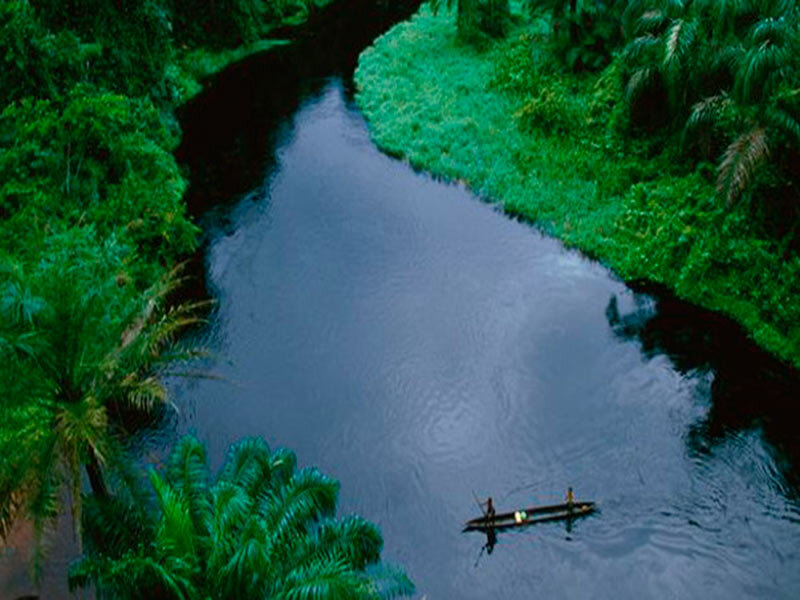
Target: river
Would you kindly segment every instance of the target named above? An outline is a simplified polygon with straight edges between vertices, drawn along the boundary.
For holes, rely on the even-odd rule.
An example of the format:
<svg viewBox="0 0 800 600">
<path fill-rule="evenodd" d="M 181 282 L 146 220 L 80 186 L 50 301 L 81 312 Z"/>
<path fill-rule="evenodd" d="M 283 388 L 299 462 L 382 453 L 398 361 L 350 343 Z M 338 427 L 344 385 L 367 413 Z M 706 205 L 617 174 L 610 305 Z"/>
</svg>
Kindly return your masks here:
<svg viewBox="0 0 800 600">
<path fill-rule="evenodd" d="M 756 351 L 730 323 L 664 295 L 629 289 L 604 268 L 472 196 L 467 190 L 429 177 L 377 151 L 352 97 L 353 48 L 337 53 L 323 43 L 321 67 L 313 51 L 247 63 L 221 77 L 186 119 L 186 151 L 194 170 L 207 173 L 193 188 L 194 206 L 204 208 L 207 284 L 219 307 L 201 338 L 215 357 L 204 367 L 225 379 L 175 382 L 182 427 L 205 439 L 218 465 L 228 444 L 246 435 L 262 435 L 273 445 L 294 448 L 302 465 L 316 465 L 342 482 L 340 513 L 358 513 L 380 525 L 386 541 L 384 559 L 404 565 L 423 598 L 666 598 L 798 597 L 800 593 L 800 508 L 797 482 L 796 379 Z M 491 555 L 483 551 L 484 536 L 460 533 L 463 521 L 477 513 L 474 497 L 493 496 L 499 510 L 561 501 L 568 486 L 600 507 L 598 513 L 570 524 L 552 524 L 501 534 Z"/>
<path fill-rule="evenodd" d="M 250 434 L 296 451 L 300 465 L 315 465 L 341 481 L 340 514 L 357 513 L 379 525 L 385 538 L 384 560 L 404 566 L 425 599 L 634 598 L 800 598 L 800 447 L 795 406 L 800 395 L 796 376 L 756 350 L 731 323 L 653 290 L 631 289 L 603 267 L 506 215 L 459 186 L 438 181 L 382 154 L 370 141 L 368 127 L 354 103 L 351 77 L 357 54 L 379 29 L 366 27 L 369 15 L 352 13 L 348 23 L 295 48 L 249 59 L 223 73 L 181 115 L 185 133 L 181 156 L 192 171 L 191 204 L 205 230 L 205 286 L 219 304 L 196 340 L 212 352 L 199 368 L 221 379 L 177 379 L 170 382 L 179 411 L 175 426 L 154 434 L 152 443 L 166 445 L 178 432 L 192 431 L 208 444 L 213 467 L 220 465 L 228 444 Z M 474 501 L 492 495 L 499 510 L 561 501 L 570 485 L 579 500 L 596 500 L 599 512 L 571 523 L 554 523 L 500 534 L 491 555 L 480 533 L 461 533 L 462 522 L 479 512 Z"/>
</svg>

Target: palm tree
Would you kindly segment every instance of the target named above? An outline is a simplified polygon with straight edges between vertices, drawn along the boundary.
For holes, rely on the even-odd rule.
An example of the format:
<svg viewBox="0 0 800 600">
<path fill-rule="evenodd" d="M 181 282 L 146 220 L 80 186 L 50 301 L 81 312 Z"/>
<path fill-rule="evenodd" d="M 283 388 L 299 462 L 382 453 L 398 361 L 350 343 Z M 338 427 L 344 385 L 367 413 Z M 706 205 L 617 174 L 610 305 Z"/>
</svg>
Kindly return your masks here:
<svg viewBox="0 0 800 600">
<path fill-rule="evenodd" d="M 171 345 L 176 331 L 198 321 L 199 304 L 186 304 L 168 309 L 164 307 L 165 297 L 180 280 L 172 273 L 142 295 L 127 281 L 125 249 L 112 238 L 98 246 L 91 232 L 75 230 L 49 239 L 46 255 L 28 269 L 7 260 L 0 274 L 0 380 L 6 393 L 5 406 L 10 419 L 27 420 L 24 431 L 4 429 L 0 439 L 6 460 L 0 473 L 0 538 L 6 534 L 15 516 L 22 515 L 32 519 L 39 535 L 47 522 L 58 515 L 64 487 L 70 492 L 74 522 L 80 524 L 82 473 L 84 468 L 92 490 L 98 496 L 109 495 L 103 466 L 123 464 L 125 454 L 120 443 L 127 415 L 155 415 L 167 401 L 166 390 L 156 375 L 166 364 L 192 355 Z"/>
<path fill-rule="evenodd" d="M 273 452 L 261 438 L 248 438 L 231 447 L 224 466 L 213 484 L 210 479 L 205 449 L 194 437 L 185 437 L 174 448 L 164 473 L 150 472 L 154 501 L 152 507 L 133 506 L 117 498 L 88 498 L 85 515 L 86 553 L 70 568 L 70 588 L 95 586 L 100 598 L 128 599 L 141 598 L 188 599 L 338 598 L 369 599 L 411 594 L 414 587 L 402 571 L 379 564 L 382 539 L 376 526 L 356 516 L 334 520 L 339 483 L 313 468 L 297 470 L 295 454 L 282 448 Z"/>
<path fill-rule="evenodd" d="M 769 163 L 782 179 L 797 180 L 798 174 L 791 167 L 800 150 L 800 63 L 800 7 L 794 0 L 742 0 L 679 2 L 675 0 L 631 0 L 623 16 L 623 26 L 629 39 L 621 57 L 627 69 L 625 77 L 629 110 L 633 124 L 653 128 L 665 125 L 683 129 L 684 145 L 704 158 L 720 159 L 717 182 L 719 195 L 730 205 L 740 198 L 754 180 L 760 168 Z"/>
</svg>

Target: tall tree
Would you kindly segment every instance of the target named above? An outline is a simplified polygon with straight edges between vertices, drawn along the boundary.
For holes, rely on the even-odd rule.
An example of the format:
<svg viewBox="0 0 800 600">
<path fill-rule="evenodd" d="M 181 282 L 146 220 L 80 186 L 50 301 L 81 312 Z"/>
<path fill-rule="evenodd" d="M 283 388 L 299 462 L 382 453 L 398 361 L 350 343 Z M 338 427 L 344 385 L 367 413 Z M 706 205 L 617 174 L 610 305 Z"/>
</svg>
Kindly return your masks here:
<svg viewBox="0 0 800 600">
<path fill-rule="evenodd" d="M 2 433 L 2 453 L 7 459 L 0 469 L 0 511 L 0 534 L 5 534 L 14 516 L 21 515 L 32 519 L 38 532 L 57 515 L 64 488 L 69 491 L 75 524 L 80 524 L 82 473 L 84 469 L 93 492 L 102 498 L 109 494 L 103 466 L 124 459 L 120 438 L 125 428 L 125 417 L 155 415 L 167 402 L 167 393 L 157 375 L 164 366 L 192 355 L 171 345 L 176 331 L 198 321 L 196 303 L 165 309 L 165 297 L 178 280 L 169 276 L 142 295 L 128 281 L 125 272 L 127 249 L 112 238 L 98 245 L 91 230 L 75 230 L 50 238 L 44 258 L 27 270 L 17 263 L 5 262 L 0 276 L 0 381 L 7 392 L 4 405 L 10 415 L 27 414 L 31 420 L 24 431 Z"/>
</svg>

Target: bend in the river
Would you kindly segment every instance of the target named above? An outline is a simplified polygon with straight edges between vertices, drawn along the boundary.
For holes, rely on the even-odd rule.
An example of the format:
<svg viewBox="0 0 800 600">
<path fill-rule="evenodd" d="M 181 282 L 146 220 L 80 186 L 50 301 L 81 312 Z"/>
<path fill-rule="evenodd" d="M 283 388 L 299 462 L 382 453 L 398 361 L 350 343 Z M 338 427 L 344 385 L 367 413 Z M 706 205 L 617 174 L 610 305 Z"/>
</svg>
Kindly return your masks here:
<svg viewBox="0 0 800 600">
<path fill-rule="evenodd" d="M 800 592 L 799 444 L 795 421 L 798 380 L 755 348 L 727 321 L 661 294 L 627 288 L 603 268 L 472 197 L 466 189 L 436 181 L 381 153 L 370 142 L 367 126 L 352 100 L 350 79 L 356 54 L 374 34 L 356 13 L 343 38 L 253 58 L 224 73 L 184 114 L 184 157 L 192 169 L 193 203 L 207 229 L 206 275 L 220 306 L 202 338 L 216 356 L 207 366 L 226 380 L 175 382 L 184 430 L 194 430 L 208 443 L 216 465 L 228 444 L 244 435 L 262 435 L 272 444 L 295 448 L 302 464 L 316 464 L 342 481 L 342 511 L 359 513 L 381 526 L 386 542 L 385 558 L 404 565 L 428 598 L 632 597 L 796 597 Z M 598 501 L 600 512 L 568 527 L 554 524 L 501 535 L 492 555 L 485 554 L 480 534 L 462 534 L 459 526 L 476 512 L 473 496 L 493 495 L 499 509 L 558 501 L 570 484 L 580 498 Z"/>
</svg>

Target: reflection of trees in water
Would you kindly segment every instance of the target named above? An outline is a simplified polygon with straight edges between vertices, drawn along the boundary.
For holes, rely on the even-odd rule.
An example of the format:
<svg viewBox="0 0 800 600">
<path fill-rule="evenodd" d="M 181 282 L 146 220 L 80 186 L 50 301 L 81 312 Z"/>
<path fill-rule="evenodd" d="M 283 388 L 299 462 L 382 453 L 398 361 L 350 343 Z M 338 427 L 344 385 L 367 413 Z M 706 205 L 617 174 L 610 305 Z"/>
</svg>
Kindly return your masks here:
<svg viewBox="0 0 800 600">
<path fill-rule="evenodd" d="M 739 326 L 727 318 L 696 307 L 659 290 L 652 294 L 639 291 L 634 293 L 632 310 L 620 310 L 618 298 L 612 295 L 606 308 L 606 316 L 613 332 L 620 339 L 637 341 L 645 357 L 666 355 L 678 371 L 684 374 L 707 372 L 712 375 L 710 389 L 710 410 L 702 420 L 692 426 L 686 439 L 693 453 L 704 454 L 736 432 L 757 429 L 763 431 L 775 461 L 793 495 L 800 496 L 800 432 L 797 425 L 800 397 L 800 374 L 758 348 L 746 336 Z"/>
<path fill-rule="evenodd" d="M 334 3 L 319 12 L 318 16 L 304 28 L 285 32 L 296 40 L 293 44 L 279 47 L 232 65 L 206 82 L 204 92 L 178 111 L 184 137 L 176 155 L 190 173 L 190 187 L 187 197 L 190 211 L 196 215 L 216 205 L 238 201 L 245 194 L 262 184 L 276 163 L 275 152 L 284 136 L 291 133 L 291 117 L 306 99 L 312 97 L 323 88 L 325 77 L 340 73 L 346 80 L 352 75 L 359 53 L 392 24 L 412 14 L 420 0 L 377 1 L 373 0 L 353 0 L 349 2 Z"/>
</svg>

